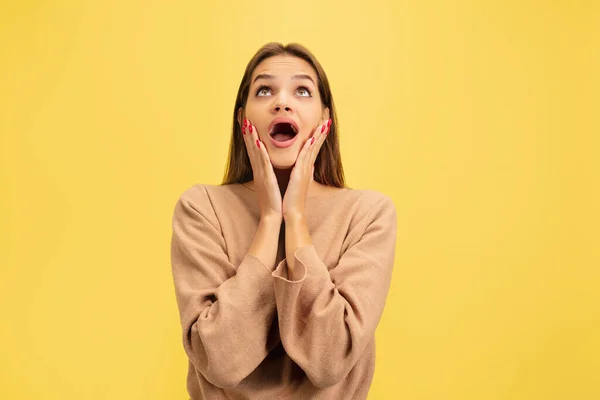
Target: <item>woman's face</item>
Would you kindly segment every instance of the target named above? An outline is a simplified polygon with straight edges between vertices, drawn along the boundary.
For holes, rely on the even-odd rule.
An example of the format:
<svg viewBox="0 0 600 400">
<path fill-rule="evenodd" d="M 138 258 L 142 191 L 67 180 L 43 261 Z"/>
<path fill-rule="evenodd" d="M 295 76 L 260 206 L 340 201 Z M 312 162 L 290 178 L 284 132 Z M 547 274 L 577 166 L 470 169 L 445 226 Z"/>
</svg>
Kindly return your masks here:
<svg viewBox="0 0 600 400">
<path fill-rule="evenodd" d="M 263 61 L 257 66 L 252 74 L 248 98 L 245 111 L 245 116 L 257 129 L 260 139 L 265 145 L 273 166 L 278 169 L 287 169 L 293 166 L 302 147 L 313 134 L 316 128 L 329 118 L 329 110 L 322 105 L 317 84 L 317 75 L 309 63 L 297 57 L 285 55 L 277 55 Z M 240 113 L 239 118 L 243 124 L 243 117 Z"/>
</svg>

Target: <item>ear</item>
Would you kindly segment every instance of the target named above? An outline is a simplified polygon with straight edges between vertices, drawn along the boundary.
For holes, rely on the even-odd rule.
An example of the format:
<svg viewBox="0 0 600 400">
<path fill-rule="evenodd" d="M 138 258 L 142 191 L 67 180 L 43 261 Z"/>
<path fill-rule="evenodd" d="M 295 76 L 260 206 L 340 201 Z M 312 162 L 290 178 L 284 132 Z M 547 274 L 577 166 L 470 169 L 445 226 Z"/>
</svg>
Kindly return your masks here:
<svg viewBox="0 0 600 400">
<path fill-rule="evenodd" d="M 240 128 L 243 124 L 244 113 L 243 108 L 240 107 L 238 110 L 237 115 L 237 120 L 240 126 Z"/>
<path fill-rule="evenodd" d="M 330 117 L 330 111 L 328 107 L 325 107 L 323 110 L 323 120 L 328 120 Z"/>
</svg>

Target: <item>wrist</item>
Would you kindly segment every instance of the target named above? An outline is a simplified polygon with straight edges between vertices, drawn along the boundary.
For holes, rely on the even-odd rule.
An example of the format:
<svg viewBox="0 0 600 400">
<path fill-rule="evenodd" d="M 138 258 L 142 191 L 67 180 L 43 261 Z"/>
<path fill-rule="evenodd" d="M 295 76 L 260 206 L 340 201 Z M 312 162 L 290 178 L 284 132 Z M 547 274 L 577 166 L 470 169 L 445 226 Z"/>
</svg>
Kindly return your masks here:
<svg viewBox="0 0 600 400">
<path fill-rule="evenodd" d="M 264 213 L 266 214 L 261 214 L 260 219 L 260 223 L 269 225 L 270 224 L 276 225 L 280 225 L 282 221 L 282 217 L 281 214 L 269 213 Z"/>
<path fill-rule="evenodd" d="M 291 224 L 300 223 L 305 222 L 305 217 L 304 213 L 297 211 L 291 211 L 284 214 L 283 217 L 286 223 Z"/>
</svg>

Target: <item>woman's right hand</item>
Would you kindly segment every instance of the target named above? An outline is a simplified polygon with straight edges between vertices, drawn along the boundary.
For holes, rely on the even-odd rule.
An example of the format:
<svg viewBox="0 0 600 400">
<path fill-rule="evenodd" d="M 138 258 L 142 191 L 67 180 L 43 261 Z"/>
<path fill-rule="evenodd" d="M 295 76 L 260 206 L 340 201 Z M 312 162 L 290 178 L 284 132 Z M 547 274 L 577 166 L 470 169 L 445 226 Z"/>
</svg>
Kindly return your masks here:
<svg viewBox="0 0 600 400">
<path fill-rule="evenodd" d="M 269 218 L 273 217 L 282 220 L 283 216 L 282 211 L 282 199 L 279 187 L 268 153 L 264 144 L 260 141 L 256 127 L 251 124 L 251 121 L 244 119 L 242 126 L 242 131 L 247 151 L 253 171 L 254 182 L 259 201 L 261 213 L 261 218 Z"/>
</svg>

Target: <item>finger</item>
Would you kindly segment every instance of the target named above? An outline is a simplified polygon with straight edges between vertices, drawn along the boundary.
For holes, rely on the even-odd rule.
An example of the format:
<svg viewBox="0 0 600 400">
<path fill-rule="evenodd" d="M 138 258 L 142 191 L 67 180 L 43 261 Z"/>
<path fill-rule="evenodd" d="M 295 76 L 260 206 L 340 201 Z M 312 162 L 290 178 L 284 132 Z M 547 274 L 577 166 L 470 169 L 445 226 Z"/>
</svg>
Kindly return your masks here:
<svg viewBox="0 0 600 400">
<path fill-rule="evenodd" d="M 314 137 L 315 137 L 314 143 L 311 146 L 308 164 L 313 165 L 323 144 L 327 137 L 330 128 L 331 120 L 327 120 L 316 128 Z"/>
<path fill-rule="evenodd" d="M 323 126 L 324 125 L 320 124 L 314 129 L 313 133 L 303 147 L 301 152 L 298 158 L 302 166 L 305 170 L 310 164 L 311 154 L 313 150 L 313 146 L 317 143 L 319 136 Z"/>
<path fill-rule="evenodd" d="M 261 161 L 265 167 L 266 168 L 272 168 L 269 154 L 266 147 L 260 138 L 260 135 L 257 130 L 253 125 L 253 132 L 256 136 L 255 142 L 259 153 Z"/>
<path fill-rule="evenodd" d="M 245 117 L 242 123 L 241 130 L 244 143 L 248 152 L 250 157 L 251 145 L 250 147 L 249 133 L 248 126 L 249 122 Z"/>
<path fill-rule="evenodd" d="M 266 147 L 260 138 L 260 134 L 254 125 L 249 121 L 248 133 L 249 139 L 254 143 L 251 145 L 255 150 L 257 163 L 261 165 L 262 173 L 268 173 L 268 170 L 273 168 L 272 167 L 269 154 Z"/>
<path fill-rule="evenodd" d="M 310 153 L 311 147 L 315 139 L 314 134 L 313 132 L 313 136 L 308 139 L 304 144 L 297 158 L 296 163 L 299 169 L 303 168 L 305 167 L 307 158 Z"/>
<path fill-rule="evenodd" d="M 261 159 L 261 155 L 256 141 L 258 137 L 256 130 L 249 120 L 245 119 L 242 128 L 242 132 L 250 161 L 254 173 L 259 173 L 259 171 L 262 167 Z"/>
<path fill-rule="evenodd" d="M 317 155 L 325 141 L 327 140 L 328 134 L 329 134 L 332 121 L 333 120 L 329 119 L 326 122 L 325 120 L 323 132 L 320 136 L 320 142 L 318 143 L 318 147 L 315 148 L 315 160 L 317 156 Z"/>
</svg>

